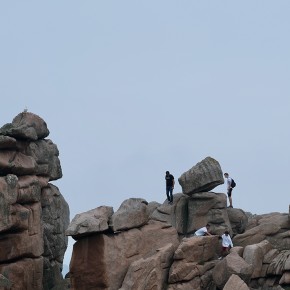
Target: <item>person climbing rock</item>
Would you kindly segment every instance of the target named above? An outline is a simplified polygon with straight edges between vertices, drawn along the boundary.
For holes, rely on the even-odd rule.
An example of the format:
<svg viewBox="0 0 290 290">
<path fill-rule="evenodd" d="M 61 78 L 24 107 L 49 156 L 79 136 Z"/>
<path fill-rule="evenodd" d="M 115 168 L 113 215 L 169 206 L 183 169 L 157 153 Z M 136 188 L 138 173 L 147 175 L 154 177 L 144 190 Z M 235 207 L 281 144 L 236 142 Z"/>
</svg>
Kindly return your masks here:
<svg viewBox="0 0 290 290">
<path fill-rule="evenodd" d="M 207 224 L 206 226 L 199 229 L 194 233 L 194 236 L 202 236 L 211 235 L 210 231 L 209 233 L 210 225 L 211 224 Z"/>
<path fill-rule="evenodd" d="M 228 231 L 225 231 L 223 235 L 221 236 L 222 240 L 222 248 L 221 257 L 218 258 L 221 259 L 227 255 L 227 253 L 228 255 L 230 250 L 233 246 L 233 244 L 230 236 Z"/>
</svg>

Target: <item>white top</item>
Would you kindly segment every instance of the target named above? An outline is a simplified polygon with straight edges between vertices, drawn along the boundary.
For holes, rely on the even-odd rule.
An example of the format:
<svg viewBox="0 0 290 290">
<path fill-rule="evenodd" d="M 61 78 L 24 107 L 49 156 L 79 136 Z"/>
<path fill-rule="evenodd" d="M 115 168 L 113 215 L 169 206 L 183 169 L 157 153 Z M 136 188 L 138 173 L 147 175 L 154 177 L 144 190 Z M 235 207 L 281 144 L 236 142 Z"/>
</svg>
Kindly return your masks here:
<svg viewBox="0 0 290 290">
<path fill-rule="evenodd" d="M 202 236 L 206 233 L 208 232 L 206 227 L 202 227 L 204 228 L 200 228 L 200 229 L 196 231 L 194 235 L 198 236 Z"/>
<path fill-rule="evenodd" d="M 222 237 L 222 246 L 225 247 L 229 247 L 229 246 L 233 247 L 233 245 L 230 235 L 223 234 Z"/>
<path fill-rule="evenodd" d="M 229 177 L 227 179 L 227 189 L 230 189 L 231 187 L 232 179 L 233 178 Z"/>
</svg>

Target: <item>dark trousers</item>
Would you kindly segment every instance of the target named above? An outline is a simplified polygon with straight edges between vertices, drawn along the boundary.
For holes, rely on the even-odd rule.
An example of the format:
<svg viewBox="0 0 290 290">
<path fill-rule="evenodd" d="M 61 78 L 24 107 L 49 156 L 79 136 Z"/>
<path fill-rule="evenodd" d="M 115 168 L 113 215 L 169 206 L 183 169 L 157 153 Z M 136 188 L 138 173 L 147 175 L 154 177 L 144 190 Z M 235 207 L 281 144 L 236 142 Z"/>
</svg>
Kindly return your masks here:
<svg viewBox="0 0 290 290">
<path fill-rule="evenodd" d="M 173 202 L 173 186 L 166 186 L 166 191 L 167 199 L 169 202 Z"/>
</svg>

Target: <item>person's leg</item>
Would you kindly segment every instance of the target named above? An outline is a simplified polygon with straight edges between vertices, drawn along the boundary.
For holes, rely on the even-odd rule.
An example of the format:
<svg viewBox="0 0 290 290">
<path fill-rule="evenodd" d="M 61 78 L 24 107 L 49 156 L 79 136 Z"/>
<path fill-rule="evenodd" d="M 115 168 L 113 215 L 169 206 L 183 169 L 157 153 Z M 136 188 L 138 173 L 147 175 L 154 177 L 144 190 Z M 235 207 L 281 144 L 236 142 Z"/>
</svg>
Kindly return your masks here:
<svg viewBox="0 0 290 290">
<path fill-rule="evenodd" d="M 173 200 L 173 188 L 171 185 L 170 190 L 170 201 L 172 204 Z"/>
<path fill-rule="evenodd" d="M 229 207 L 233 207 L 232 202 L 232 189 L 231 187 L 228 191 L 229 205 Z"/>
<path fill-rule="evenodd" d="M 229 253 L 230 248 L 229 247 L 225 247 L 224 250 L 223 257 L 227 256 Z"/>
<path fill-rule="evenodd" d="M 227 248 L 226 247 L 222 247 L 222 251 L 221 256 L 223 257 L 227 256 L 226 255 Z"/>
<path fill-rule="evenodd" d="M 222 245 L 221 255 L 218 259 L 220 260 L 224 258 L 225 254 L 224 255 L 225 251 L 225 249 Z"/>
<path fill-rule="evenodd" d="M 227 247 L 226 252 L 227 256 L 230 252 L 230 247 Z"/>
<path fill-rule="evenodd" d="M 170 202 L 170 195 L 169 197 L 170 187 L 168 186 L 166 186 L 166 193 L 168 202 Z"/>
</svg>

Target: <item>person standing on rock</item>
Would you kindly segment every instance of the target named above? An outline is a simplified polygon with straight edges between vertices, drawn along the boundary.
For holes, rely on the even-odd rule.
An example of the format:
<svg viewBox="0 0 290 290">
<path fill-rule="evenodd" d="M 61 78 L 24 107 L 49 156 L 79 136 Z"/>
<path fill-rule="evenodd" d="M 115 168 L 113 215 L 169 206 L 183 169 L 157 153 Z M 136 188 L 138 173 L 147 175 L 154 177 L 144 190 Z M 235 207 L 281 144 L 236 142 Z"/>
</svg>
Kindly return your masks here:
<svg viewBox="0 0 290 290">
<path fill-rule="evenodd" d="M 206 226 L 199 229 L 194 233 L 194 236 L 204 236 L 211 235 L 209 231 L 210 227 L 210 224 L 207 224 Z"/>
<path fill-rule="evenodd" d="M 174 176 L 168 171 L 166 171 L 165 179 L 166 181 L 166 191 L 167 199 L 170 205 L 171 204 L 173 203 L 173 191 L 175 183 Z"/>
<path fill-rule="evenodd" d="M 232 189 L 233 191 L 232 183 L 232 179 L 229 175 L 228 173 L 224 173 L 224 176 L 227 181 L 227 193 L 229 201 L 229 207 L 231 208 L 233 207 L 232 202 Z"/>
</svg>

